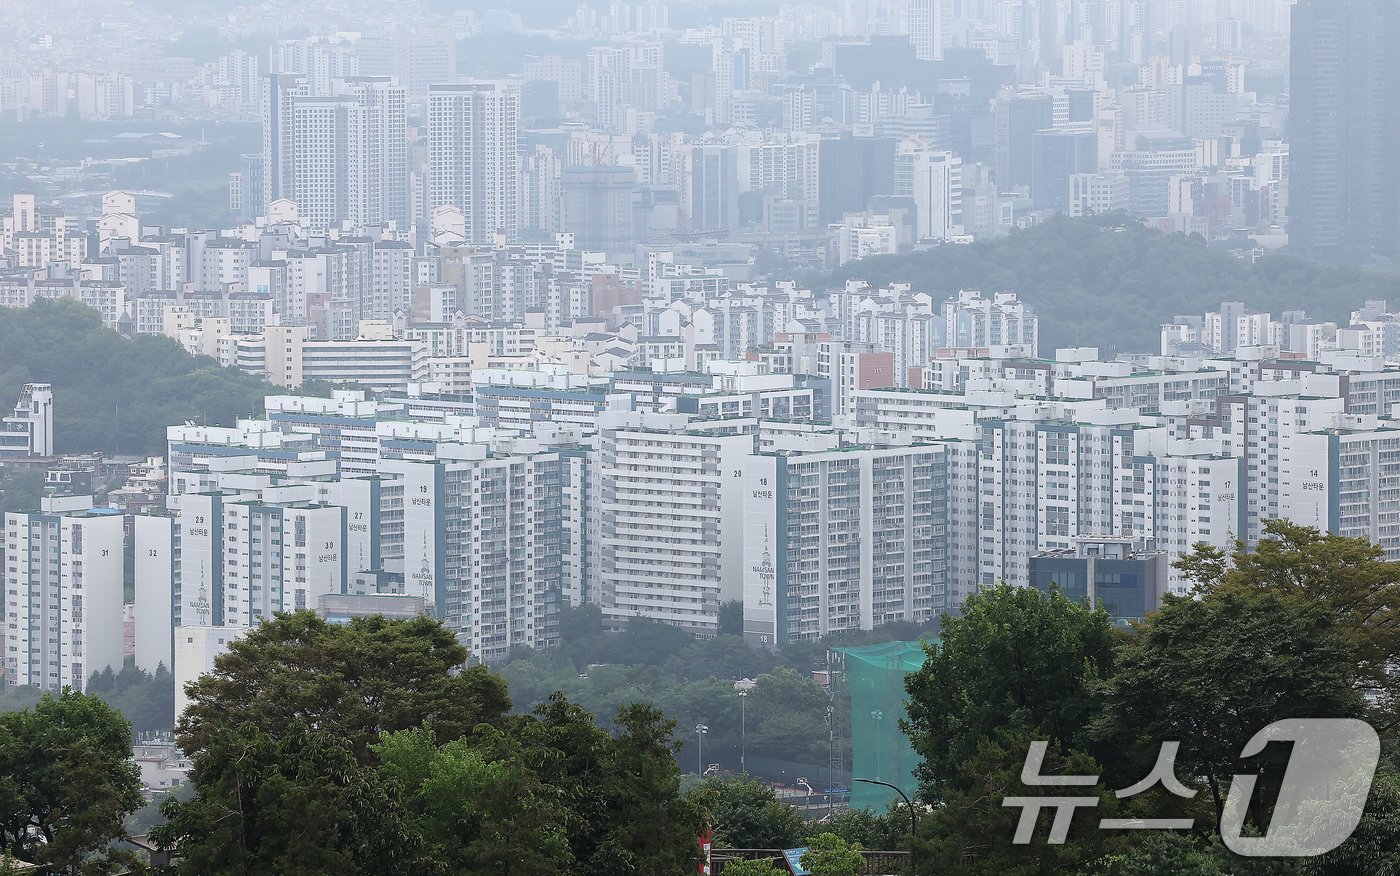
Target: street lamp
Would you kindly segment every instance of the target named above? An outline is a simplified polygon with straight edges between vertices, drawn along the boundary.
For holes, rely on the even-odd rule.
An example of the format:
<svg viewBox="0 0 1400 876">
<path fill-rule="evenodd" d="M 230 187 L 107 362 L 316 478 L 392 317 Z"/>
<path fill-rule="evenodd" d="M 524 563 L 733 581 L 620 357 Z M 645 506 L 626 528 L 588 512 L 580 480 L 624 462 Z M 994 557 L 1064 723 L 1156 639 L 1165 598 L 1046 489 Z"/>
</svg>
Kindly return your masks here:
<svg viewBox="0 0 1400 876">
<path fill-rule="evenodd" d="M 702 779 L 704 775 L 703 756 L 703 736 L 708 733 L 709 726 L 697 723 L 695 727 L 695 732 L 697 736 L 697 773 Z"/>
<path fill-rule="evenodd" d="M 897 792 L 904 801 L 909 810 L 911 821 L 911 831 L 913 835 L 917 835 L 917 814 L 910 800 L 903 790 L 896 785 L 888 782 L 866 778 L 853 778 L 852 781 L 887 787 Z"/>
<path fill-rule="evenodd" d="M 741 701 L 741 773 L 747 776 L 746 763 L 746 703 L 748 692 L 745 688 L 738 691 L 738 695 Z"/>
</svg>

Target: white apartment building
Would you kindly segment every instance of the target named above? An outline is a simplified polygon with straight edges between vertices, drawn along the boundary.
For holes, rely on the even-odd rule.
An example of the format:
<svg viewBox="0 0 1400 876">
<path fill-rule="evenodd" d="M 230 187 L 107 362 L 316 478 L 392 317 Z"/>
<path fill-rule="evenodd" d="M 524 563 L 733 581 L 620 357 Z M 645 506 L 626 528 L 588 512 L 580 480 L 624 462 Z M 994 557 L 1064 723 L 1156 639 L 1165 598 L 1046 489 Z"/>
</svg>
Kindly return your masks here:
<svg viewBox="0 0 1400 876">
<path fill-rule="evenodd" d="M 315 501 L 312 486 L 268 487 L 256 498 L 218 493 L 191 493 L 179 497 L 177 588 L 173 625 L 251 627 L 279 612 L 313 608 L 319 595 L 344 592 L 346 577 L 344 542 L 347 509 Z M 149 534 L 158 539 L 163 533 L 153 526 Z"/>
<path fill-rule="evenodd" d="M 444 206 L 457 207 L 465 218 L 467 243 L 491 243 L 498 232 L 513 240 L 518 232 L 517 195 L 520 85 L 503 80 L 434 85 L 429 91 L 429 210 Z"/>
<path fill-rule="evenodd" d="M 0 456 L 54 456 L 54 393 L 50 384 L 30 383 L 24 385 L 13 410 L 13 415 L 0 420 Z"/>
<path fill-rule="evenodd" d="M 600 417 L 597 512 L 601 517 L 599 591 L 606 623 L 617 628 L 629 617 L 642 616 L 671 623 L 708 637 L 717 634 L 719 604 L 743 598 L 744 529 L 742 495 L 746 459 L 753 450 L 757 421 L 742 419 L 695 423 L 686 415 L 608 413 Z"/>
<path fill-rule="evenodd" d="M 998 292 L 988 299 L 977 290 L 964 290 L 955 298 L 944 303 L 943 310 L 945 323 L 944 344 L 952 348 L 1003 348 L 1018 347 L 1024 350 L 1023 354 L 1034 358 L 1038 353 L 1038 317 L 1012 292 Z"/>
<path fill-rule="evenodd" d="M 425 597 L 476 659 L 500 661 L 516 646 L 547 647 L 557 643 L 559 610 L 564 573 L 564 467 L 558 454 L 533 441 L 522 441 L 497 451 L 485 444 L 439 445 L 432 460 L 388 460 L 380 466 L 384 475 L 396 478 L 402 487 L 404 593 Z"/>
<path fill-rule="evenodd" d="M 1347 417 L 1339 421 L 1334 428 L 1291 434 L 1283 440 L 1279 469 L 1279 501 L 1281 514 L 1293 522 L 1349 537 L 1367 539 L 1384 548 L 1387 560 L 1400 560 L 1400 423 L 1391 418 Z"/>
<path fill-rule="evenodd" d="M 943 446 L 884 447 L 848 446 L 802 452 L 756 454 L 748 457 L 744 480 L 744 635 L 757 642 L 770 645 L 873 627 L 893 621 L 929 622 L 943 609 L 947 593 L 947 463 Z"/>
<path fill-rule="evenodd" d="M 47 691 L 58 691 L 67 686 L 83 691 L 91 674 L 112 667 L 116 672 L 123 665 L 124 533 L 122 513 L 114 509 L 94 508 L 90 497 L 45 497 L 39 512 L 4 514 L 5 580 L 4 679 L 7 685 L 32 685 Z"/>
<path fill-rule="evenodd" d="M 428 354 L 423 342 L 391 339 L 364 339 L 336 341 L 306 341 L 301 348 L 301 367 L 303 381 L 322 381 L 328 383 L 354 383 L 375 390 L 404 391 L 410 383 L 420 383 L 428 378 Z"/>
</svg>

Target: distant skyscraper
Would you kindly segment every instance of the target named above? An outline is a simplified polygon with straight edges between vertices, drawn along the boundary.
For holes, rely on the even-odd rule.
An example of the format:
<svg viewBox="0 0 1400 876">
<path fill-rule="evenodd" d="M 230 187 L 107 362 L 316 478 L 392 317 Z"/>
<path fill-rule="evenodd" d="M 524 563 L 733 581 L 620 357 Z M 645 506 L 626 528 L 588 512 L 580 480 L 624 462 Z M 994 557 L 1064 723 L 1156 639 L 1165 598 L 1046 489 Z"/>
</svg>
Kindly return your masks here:
<svg viewBox="0 0 1400 876">
<path fill-rule="evenodd" d="M 942 0 L 908 0 L 907 13 L 907 27 L 910 41 L 914 48 L 916 57 L 920 60 L 941 60 L 943 55 L 944 21 Z"/>
<path fill-rule="evenodd" d="M 1391 0 L 1300 0 L 1293 10 L 1290 141 L 1290 244 L 1300 255 L 1328 259 L 1364 260 L 1373 255 L 1400 257 L 1400 167 L 1393 154 L 1400 140 L 1400 69 L 1400 7 Z"/>
<path fill-rule="evenodd" d="M 845 137 L 821 140 L 819 151 L 820 222 L 825 223 L 840 223 L 845 214 L 865 212 L 872 197 L 893 194 L 895 141 L 888 138 L 868 138 Z"/>
<path fill-rule="evenodd" d="M 363 107 L 369 166 L 364 184 L 366 189 L 364 199 L 369 222 L 397 221 L 400 228 L 406 228 L 410 218 L 407 125 L 407 88 L 400 86 L 395 79 L 385 76 L 361 76 L 345 80 L 343 87 Z"/>
<path fill-rule="evenodd" d="M 579 249 L 601 251 L 613 255 L 629 254 L 635 231 L 632 206 L 635 175 L 630 166 L 567 167 L 561 175 L 565 207 L 566 228 L 576 235 L 576 245 Z"/>
<path fill-rule="evenodd" d="M 693 145 L 688 154 L 688 180 L 690 228 L 697 231 L 738 230 L 738 200 L 739 188 L 737 147 L 722 145 Z"/>
<path fill-rule="evenodd" d="M 293 101 L 309 93 L 304 76 L 297 74 L 270 74 L 262 79 L 262 98 L 263 176 L 262 193 L 267 202 L 281 198 L 294 196 L 294 176 L 292 162 Z"/>
<path fill-rule="evenodd" d="M 1078 174 L 1090 174 L 1095 172 L 1098 146 L 1094 132 L 1089 130 L 1060 129 L 1037 132 L 1032 139 L 1032 195 L 1034 208 L 1069 212 L 1071 196 L 1071 179 Z"/>
<path fill-rule="evenodd" d="M 1049 94 L 1035 93 L 1023 93 L 1003 97 L 997 101 L 997 182 L 1003 192 L 1009 192 L 1021 188 L 1029 188 L 1033 182 L 1032 138 L 1035 133 L 1054 127 L 1054 100 Z"/>
<path fill-rule="evenodd" d="M 326 227 L 341 220 L 361 226 L 395 220 L 403 227 L 409 218 L 405 91 L 389 77 L 352 77 L 336 80 L 334 96 L 312 96 L 301 75 L 273 74 L 264 79 L 263 146 L 260 191 L 255 203 L 245 203 L 245 209 L 257 216 L 271 199 L 286 198 L 297 202 L 301 217 L 314 227 Z"/>
<path fill-rule="evenodd" d="M 464 213 L 468 242 L 489 243 L 498 230 L 513 238 L 518 231 L 517 196 L 519 160 L 517 154 L 519 86 L 505 81 L 478 81 L 432 87 L 429 98 L 430 181 L 429 190 L 430 210 L 442 206 L 455 206 Z"/>
</svg>

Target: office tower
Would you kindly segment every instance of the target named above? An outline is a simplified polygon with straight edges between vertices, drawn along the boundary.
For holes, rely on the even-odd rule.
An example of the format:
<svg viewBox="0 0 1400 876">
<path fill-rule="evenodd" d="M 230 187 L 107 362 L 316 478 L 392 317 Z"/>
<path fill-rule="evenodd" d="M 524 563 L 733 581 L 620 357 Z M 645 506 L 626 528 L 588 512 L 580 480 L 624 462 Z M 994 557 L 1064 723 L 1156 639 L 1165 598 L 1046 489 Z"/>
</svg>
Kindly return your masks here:
<svg viewBox="0 0 1400 876">
<path fill-rule="evenodd" d="M 117 672 L 123 663 L 123 631 L 122 626 L 124 542 L 123 516 L 115 509 L 93 508 L 91 496 L 45 497 L 40 512 L 4 514 L 6 570 L 4 681 L 9 685 L 33 685 L 47 691 L 60 691 L 65 685 L 81 692 L 91 674 L 111 666 Z"/>
<path fill-rule="evenodd" d="M 431 87 L 429 98 L 429 207 L 456 206 L 465 218 L 468 243 L 491 243 L 498 231 L 513 239 L 518 232 L 517 195 L 519 159 L 517 153 L 519 85 L 508 81 L 477 81 Z"/>
<path fill-rule="evenodd" d="M 282 198 L 293 198 L 295 190 L 292 141 L 294 105 L 296 98 L 309 95 L 305 77 L 299 74 L 271 73 L 262 79 L 262 169 L 263 179 L 261 190 L 266 203 Z"/>
<path fill-rule="evenodd" d="M 1048 94 L 1026 93 L 1000 97 L 996 103 L 997 125 L 997 183 L 1003 193 L 1030 188 L 1033 181 L 1032 138 L 1035 133 L 1054 127 L 1054 99 Z"/>
<path fill-rule="evenodd" d="M 687 170 L 688 211 L 691 229 L 697 231 L 710 231 L 727 230 L 734 233 L 738 228 L 738 200 L 739 190 L 737 148 L 733 146 L 698 144 L 691 147 L 686 154 Z"/>
<path fill-rule="evenodd" d="M 944 151 L 921 150 L 913 155 L 913 197 L 916 207 L 916 235 L 921 240 L 948 240 L 963 233 L 962 222 L 962 161 L 955 154 Z"/>
<path fill-rule="evenodd" d="M 908 0 L 906 11 L 906 25 L 908 34 L 915 51 L 915 57 L 920 60 L 941 60 L 943 56 L 943 46 L 945 22 L 943 4 L 942 0 Z"/>
<path fill-rule="evenodd" d="M 822 224 L 839 223 L 846 214 L 865 212 L 873 197 L 893 194 L 895 141 L 888 138 L 841 137 L 821 140 L 819 147 L 819 219 Z"/>
<path fill-rule="evenodd" d="M 1091 174 L 1097 170 L 1098 142 L 1093 131 L 1060 130 L 1039 131 L 1032 137 L 1032 201 L 1035 209 L 1069 212 L 1072 189 L 1071 179 L 1078 174 Z"/>
<path fill-rule="evenodd" d="M 632 168 L 617 166 L 570 167 L 562 172 L 565 227 L 575 235 L 575 245 L 579 250 L 603 252 L 615 257 L 630 254 L 634 234 L 633 213 L 633 194 L 635 178 Z"/>
<path fill-rule="evenodd" d="M 863 629 L 897 621 L 927 623 L 945 609 L 948 501 L 943 446 L 883 448 L 842 446 L 805 452 L 772 453 L 748 456 L 744 479 L 744 635 L 767 646 Z"/>
<path fill-rule="evenodd" d="M 1290 137 L 1289 230 L 1291 247 L 1302 256 L 1363 262 L 1373 256 L 1392 258 L 1400 254 L 1400 166 L 1393 157 L 1400 132 L 1400 56 L 1394 49 L 1400 39 L 1400 5 L 1383 0 L 1302 0 L 1293 8 Z"/>
</svg>

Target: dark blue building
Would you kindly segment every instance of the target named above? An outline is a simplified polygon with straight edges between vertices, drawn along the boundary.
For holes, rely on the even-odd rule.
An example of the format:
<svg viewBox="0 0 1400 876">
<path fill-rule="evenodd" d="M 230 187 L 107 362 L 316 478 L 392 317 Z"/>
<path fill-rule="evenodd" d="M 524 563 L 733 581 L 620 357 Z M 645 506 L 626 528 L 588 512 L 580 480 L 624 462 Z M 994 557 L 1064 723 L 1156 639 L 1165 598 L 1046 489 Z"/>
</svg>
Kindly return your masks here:
<svg viewBox="0 0 1400 876">
<path fill-rule="evenodd" d="M 1047 593 L 1056 586 L 1071 599 L 1106 611 L 1115 622 L 1125 624 L 1142 618 L 1159 608 L 1168 587 L 1169 566 L 1167 553 L 1153 550 L 1149 539 L 1119 538 L 1085 538 L 1077 541 L 1075 548 L 1035 554 L 1029 560 L 1029 579 L 1032 587 Z"/>
</svg>

